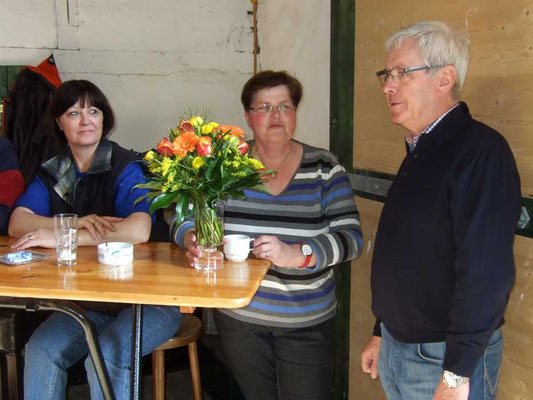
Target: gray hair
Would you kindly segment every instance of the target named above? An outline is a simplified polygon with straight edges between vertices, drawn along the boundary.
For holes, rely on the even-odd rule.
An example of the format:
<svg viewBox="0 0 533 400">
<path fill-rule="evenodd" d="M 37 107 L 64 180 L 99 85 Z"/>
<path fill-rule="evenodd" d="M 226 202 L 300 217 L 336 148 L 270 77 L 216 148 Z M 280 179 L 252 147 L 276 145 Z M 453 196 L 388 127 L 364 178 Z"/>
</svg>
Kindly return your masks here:
<svg viewBox="0 0 533 400">
<path fill-rule="evenodd" d="M 392 34 L 388 39 L 385 46 L 388 53 L 394 49 L 400 47 L 404 39 L 416 39 L 419 53 L 424 62 L 428 66 L 439 66 L 452 65 L 455 69 L 457 73 L 457 78 L 454 84 L 453 91 L 454 96 L 459 100 L 462 87 L 466 78 L 469 60 L 469 50 L 470 42 L 466 34 L 453 30 L 447 25 L 440 21 L 426 21 L 416 23 L 400 29 Z M 435 74 L 436 70 L 430 70 L 430 74 Z"/>
</svg>

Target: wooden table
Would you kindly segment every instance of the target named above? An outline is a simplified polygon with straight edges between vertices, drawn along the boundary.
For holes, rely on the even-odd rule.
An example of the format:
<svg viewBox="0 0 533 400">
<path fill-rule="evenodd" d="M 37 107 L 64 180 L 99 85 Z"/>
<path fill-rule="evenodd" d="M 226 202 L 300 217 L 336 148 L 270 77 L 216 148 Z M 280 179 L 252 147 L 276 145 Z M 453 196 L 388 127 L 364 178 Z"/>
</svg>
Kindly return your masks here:
<svg viewBox="0 0 533 400">
<path fill-rule="evenodd" d="M 237 308 L 245 306 L 251 301 L 270 265 L 268 261 L 251 258 L 241 263 L 235 263 L 225 260 L 223 268 L 217 271 L 205 272 L 195 270 L 190 267 L 183 251 L 174 244 L 168 243 L 147 243 L 134 246 L 134 262 L 127 266 L 109 266 L 98 263 L 96 247 L 79 247 L 77 266 L 66 268 L 56 266 L 55 250 L 38 248 L 32 250 L 53 254 L 48 259 L 15 267 L 0 265 L 0 296 L 23 298 L 55 300 L 76 300 L 118 303 L 126 303 L 134 305 L 134 323 L 132 329 L 132 347 L 140 344 L 141 306 L 147 304 L 177 306 L 181 306 L 183 312 L 191 312 L 196 307 Z M 140 370 L 140 347 L 131 353 L 135 358 L 132 373 L 133 393 L 139 390 Z M 12 251 L 7 245 L 15 240 L 5 237 L 0 237 L 0 255 Z"/>
</svg>

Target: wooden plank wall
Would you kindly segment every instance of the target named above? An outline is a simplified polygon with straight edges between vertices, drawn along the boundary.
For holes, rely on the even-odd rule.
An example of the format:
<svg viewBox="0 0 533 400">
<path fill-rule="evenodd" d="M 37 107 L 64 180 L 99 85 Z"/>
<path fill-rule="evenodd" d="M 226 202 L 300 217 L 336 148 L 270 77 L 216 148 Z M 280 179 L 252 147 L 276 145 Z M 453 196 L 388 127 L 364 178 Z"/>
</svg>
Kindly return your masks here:
<svg viewBox="0 0 533 400">
<path fill-rule="evenodd" d="M 393 125 L 382 93 L 374 73 L 383 68 L 386 56 L 383 45 L 390 33 L 402 26 L 421 20 L 440 19 L 468 32 L 471 40 L 471 62 L 462 98 L 466 101 L 475 118 L 495 128 L 506 137 L 516 158 L 522 182 L 523 196 L 533 196 L 533 0 L 471 0 L 467 1 L 449 0 L 408 0 L 399 2 L 390 0 L 356 0 L 355 63 L 354 168 L 395 174 L 405 152 L 403 140 L 406 131 Z M 517 282 L 512 294 L 506 316 L 504 358 L 498 400 L 519 400 L 533 399 L 533 239 L 515 236 L 515 255 L 517 270 Z M 350 377 L 350 399 L 372 400 L 385 398 L 378 383 L 374 382 L 360 372 L 360 353 L 371 332 L 373 317 L 370 310 L 369 272 L 373 241 L 382 204 L 378 202 L 356 198 L 361 214 L 366 248 L 362 257 L 354 263 L 352 275 Z"/>
</svg>

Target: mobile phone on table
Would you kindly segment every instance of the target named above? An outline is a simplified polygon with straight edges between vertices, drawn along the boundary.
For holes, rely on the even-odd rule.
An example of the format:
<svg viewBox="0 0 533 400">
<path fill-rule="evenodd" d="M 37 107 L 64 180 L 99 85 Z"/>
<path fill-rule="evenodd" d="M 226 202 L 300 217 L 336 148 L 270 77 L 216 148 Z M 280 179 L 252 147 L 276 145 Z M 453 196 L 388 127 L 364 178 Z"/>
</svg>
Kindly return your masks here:
<svg viewBox="0 0 533 400">
<path fill-rule="evenodd" d="M 13 252 L 0 256 L 0 263 L 7 264 L 5 265 L 13 266 L 30 263 L 30 262 L 39 261 L 47 258 L 51 256 L 50 254 L 26 250 Z"/>
</svg>

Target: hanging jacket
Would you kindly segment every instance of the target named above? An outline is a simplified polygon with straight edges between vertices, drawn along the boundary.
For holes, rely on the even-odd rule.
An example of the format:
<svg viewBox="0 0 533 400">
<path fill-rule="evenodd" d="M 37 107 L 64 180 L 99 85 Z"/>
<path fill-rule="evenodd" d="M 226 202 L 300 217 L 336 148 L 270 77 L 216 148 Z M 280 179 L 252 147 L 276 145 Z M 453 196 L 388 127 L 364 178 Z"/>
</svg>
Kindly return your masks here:
<svg viewBox="0 0 533 400">
<path fill-rule="evenodd" d="M 43 123 L 43 118 L 51 98 L 55 90 L 61 83 L 54 59 L 52 55 L 36 67 L 25 67 L 18 74 L 14 85 L 7 96 L 3 101 L 4 107 L 3 136 L 7 138 L 13 142 L 18 156 L 20 169 L 26 186 L 31 182 L 39 166 L 46 160 L 58 153 L 58 146 L 52 138 L 46 135 Z"/>
</svg>

